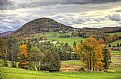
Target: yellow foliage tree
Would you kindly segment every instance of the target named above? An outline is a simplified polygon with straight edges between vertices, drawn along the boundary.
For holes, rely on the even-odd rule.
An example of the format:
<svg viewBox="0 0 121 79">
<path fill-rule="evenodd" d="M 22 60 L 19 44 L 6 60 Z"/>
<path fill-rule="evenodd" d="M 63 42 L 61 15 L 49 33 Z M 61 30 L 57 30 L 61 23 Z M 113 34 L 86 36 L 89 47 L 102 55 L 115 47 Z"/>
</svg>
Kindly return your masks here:
<svg viewBox="0 0 121 79">
<path fill-rule="evenodd" d="M 93 70 L 93 71 L 97 70 L 101 70 L 103 65 L 104 64 L 100 61 L 103 60 L 103 56 L 101 46 L 97 40 L 94 38 L 90 37 L 88 38 L 84 41 L 83 42 L 82 44 L 76 44 L 76 51 L 77 53 L 81 53 L 81 59 L 85 66 L 85 68 L 87 68 L 89 70 Z"/>
</svg>

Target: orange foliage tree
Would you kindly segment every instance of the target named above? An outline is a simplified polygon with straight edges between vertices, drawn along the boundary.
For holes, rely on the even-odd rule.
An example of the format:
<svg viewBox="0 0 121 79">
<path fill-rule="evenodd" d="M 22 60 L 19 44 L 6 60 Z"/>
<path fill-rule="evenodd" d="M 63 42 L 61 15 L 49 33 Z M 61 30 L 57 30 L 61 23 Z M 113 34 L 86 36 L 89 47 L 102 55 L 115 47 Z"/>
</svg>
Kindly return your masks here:
<svg viewBox="0 0 121 79">
<path fill-rule="evenodd" d="M 101 38 L 97 41 L 101 44 L 104 44 L 105 43 L 103 38 Z"/>
<path fill-rule="evenodd" d="M 101 70 L 103 66 L 103 62 L 100 61 L 103 60 L 103 56 L 101 46 L 97 40 L 94 38 L 90 37 L 88 38 L 84 41 L 83 42 L 82 44 L 76 44 L 76 52 L 79 54 L 81 54 L 81 59 L 85 66 L 83 66 L 89 70 L 93 70 L 93 71 L 97 70 Z"/>
<path fill-rule="evenodd" d="M 27 48 L 26 44 L 24 44 L 20 46 L 21 51 L 19 56 L 18 59 L 19 57 L 21 67 L 25 69 L 28 69 L 28 54 L 27 56 L 28 52 L 27 54 Z"/>
<path fill-rule="evenodd" d="M 107 34 L 106 37 L 106 38 L 108 42 L 109 43 L 113 41 L 113 40 L 112 36 L 111 36 Z"/>
</svg>

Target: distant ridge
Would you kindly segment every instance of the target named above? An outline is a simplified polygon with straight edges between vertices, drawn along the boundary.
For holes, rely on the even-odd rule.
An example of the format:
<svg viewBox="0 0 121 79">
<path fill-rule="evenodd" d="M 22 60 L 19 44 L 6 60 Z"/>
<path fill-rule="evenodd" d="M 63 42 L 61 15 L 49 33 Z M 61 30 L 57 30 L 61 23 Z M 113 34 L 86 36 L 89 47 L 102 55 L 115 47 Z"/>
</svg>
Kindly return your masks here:
<svg viewBox="0 0 121 79">
<path fill-rule="evenodd" d="M 13 31 L 10 31 L 6 32 L 0 33 L 0 37 L 8 36 L 9 35 L 15 32 Z"/>
</svg>

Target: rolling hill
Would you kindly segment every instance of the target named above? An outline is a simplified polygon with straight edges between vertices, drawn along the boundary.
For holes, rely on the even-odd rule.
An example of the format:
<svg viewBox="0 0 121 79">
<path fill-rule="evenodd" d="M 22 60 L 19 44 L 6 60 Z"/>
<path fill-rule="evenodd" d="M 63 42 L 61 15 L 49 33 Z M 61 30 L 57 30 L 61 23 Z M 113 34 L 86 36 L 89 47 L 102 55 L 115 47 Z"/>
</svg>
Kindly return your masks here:
<svg viewBox="0 0 121 79">
<path fill-rule="evenodd" d="M 21 36 L 26 35 L 35 34 L 43 32 L 53 32 L 64 31 L 68 31 L 72 30 L 72 27 L 64 25 L 64 24 L 59 23 L 56 21 L 52 19 L 48 18 L 40 18 L 36 19 L 25 24 L 20 28 L 13 33 L 12 35 L 19 36 L 23 35 Z"/>
</svg>

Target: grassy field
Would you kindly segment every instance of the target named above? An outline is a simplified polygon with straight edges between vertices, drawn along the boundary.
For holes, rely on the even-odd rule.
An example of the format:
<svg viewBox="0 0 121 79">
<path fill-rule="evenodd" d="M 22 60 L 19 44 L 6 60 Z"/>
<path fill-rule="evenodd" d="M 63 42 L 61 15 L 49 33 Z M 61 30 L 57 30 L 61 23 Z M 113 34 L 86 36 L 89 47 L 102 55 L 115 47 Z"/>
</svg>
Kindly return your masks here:
<svg viewBox="0 0 121 79">
<path fill-rule="evenodd" d="M 80 41 L 85 39 L 86 38 L 76 37 L 63 38 L 59 38 L 60 35 L 62 35 L 58 32 L 49 32 L 45 33 L 40 33 L 36 35 L 36 37 L 41 36 L 46 36 L 47 38 L 46 42 L 47 41 L 53 42 L 54 41 L 62 43 L 67 43 L 71 46 L 73 46 L 74 41 L 77 43 L 82 42 Z M 72 35 L 71 34 L 71 32 L 67 33 L 64 34 Z"/>
<path fill-rule="evenodd" d="M 112 36 L 115 34 L 118 34 L 116 35 L 121 36 L 121 32 L 118 32 L 114 33 L 106 33 Z"/>
<path fill-rule="evenodd" d="M 121 55 L 121 51 L 112 51 L 111 53 L 114 55 Z"/>
<path fill-rule="evenodd" d="M 80 65 L 84 64 L 80 61 L 82 60 L 70 60 L 68 61 L 62 61 L 61 60 L 62 64 L 75 65 Z"/>
<path fill-rule="evenodd" d="M 111 63 L 108 71 L 114 72 L 119 71 L 117 72 L 121 72 L 121 55 L 113 55 L 111 58 L 111 62 L 113 63 Z"/>
<path fill-rule="evenodd" d="M 116 41 L 111 43 L 112 46 L 117 46 L 117 43 L 121 43 L 121 40 L 116 40 Z"/>
<path fill-rule="evenodd" d="M 62 34 L 58 32 L 42 32 L 44 33 L 40 33 L 35 35 L 36 37 L 39 36 L 45 36 L 49 38 L 52 37 L 60 37 L 58 36 L 62 35 L 66 34 L 71 35 L 72 32 L 70 32 Z"/>
<path fill-rule="evenodd" d="M 60 35 L 65 35 L 58 32 L 46 32 L 44 33 L 40 33 L 35 35 L 36 37 L 41 36 L 46 36 L 47 38 L 46 42 L 47 41 L 51 41 L 50 42 L 54 41 L 62 43 L 67 43 L 71 46 L 73 46 L 74 41 L 77 43 L 82 42 L 80 41 L 86 39 L 84 38 L 78 37 L 74 37 L 70 38 L 72 37 L 66 38 L 59 38 Z M 117 41 L 111 43 L 112 46 L 116 46 L 118 42 L 119 44 L 121 41 L 121 40 L 117 40 Z M 107 33 L 110 34 L 112 37 L 114 34 L 118 34 L 116 35 L 121 36 L 121 32 L 117 32 L 115 33 Z M 70 35 L 71 35 L 71 32 L 67 32 L 69 33 L 64 33 Z"/>
<path fill-rule="evenodd" d="M 47 72 L 35 71 L 31 71 L 22 69 L 14 68 L 4 68 L 6 67 L 0 69 L 2 69 L 1 79 L 121 79 L 121 72 L 111 72 L 107 73 L 103 72 L 55 72 L 51 73 Z"/>
<path fill-rule="evenodd" d="M 55 72 L 51 73 L 53 72 L 49 73 L 51 72 L 34 71 L 26 70 L 18 68 L 12 68 L 2 67 L 1 70 L 1 76 L 2 78 L 0 79 L 121 79 L 121 55 L 113 55 L 111 62 L 112 60 L 112 62 L 107 73 L 102 71 L 103 72 Z M 81 65 L 81 66 L 83 65 L 81 61 L 79 60 L 70 60 L 68 61 L 61 61 L 62 64 L 69 65 Z"/>
<path fill-rule="evenodd" d="M 1 74 L 2 78 L 0 79 L 121 79 L 121 55 L 113 55 L 112 60 L 112 62 L 107 73 L 102 71 L 103 72 L 55 72 L 51 73 L 53 72 L 49 73 L 51 72 L 34 71 L 26 70 L 18 68 L 12 68 L 2 67 L 1 70 L 2 73 Z M 62 64 L 69 65 L 83 65 L 81 61 L 79 60 L 70 60 L 68 61 L 61 61 Z M 117 71 L 119 72 L 116 72 Z"/>
<path fill-rule="evenodd" d="M 70 38 L 72 37 L 68 38 L 48 38 L 47 42 L 48 41 L 57 41 L 58 42 L 59 41 L 61 43 L 67 43 L 71 46 L 73 46 L 74 41 L 77 43 L 82 42 L 80 41 L 85 39 L 84 38 L 76 37 Z"/>
</svg>

